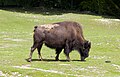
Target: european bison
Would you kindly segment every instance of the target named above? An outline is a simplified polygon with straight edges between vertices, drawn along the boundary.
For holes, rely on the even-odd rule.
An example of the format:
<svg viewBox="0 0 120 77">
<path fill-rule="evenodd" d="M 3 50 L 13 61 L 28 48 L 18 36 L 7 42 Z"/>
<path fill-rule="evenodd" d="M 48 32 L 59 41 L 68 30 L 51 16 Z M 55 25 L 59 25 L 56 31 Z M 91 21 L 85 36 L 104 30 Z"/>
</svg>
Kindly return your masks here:
<svg viewBox="0 0 120 77">
<path fill-rule="evenodd" d="M 72 50 L 78 50 L 79 53 L 81 57 L 81 61 L 84 61 L 86 57 L 90 56 L 89 55 L 89 51 L 91 47 L 91 43 L 84 38 L 82 29 L 81 25 L 76 22 L 68 21 L 63 21 L 65 22 L 61 22 L 50 24 L 48 24 L 37 26 L 34 27 L 34 33 L 33 37 L 34 39 L 34 43 L 32 47 L 31 46 L 30 58 L 29 56 L 28 61 L 31 61 L 32 57 L 32 55 L 35 49 L 37 48 L 39 56 L 39 59 L 42 60 L 42 57 L 40 51 L 43 44 L 43 43 L 48 47 L 55 49 L 56 49 L 56 54 L 57 54 L 55 58 L 57 60 L 59 60 L 59 55 L 61 52 L 63 48 L 64 50 L 64 52 L 66 56 L 68 61 L 70 61 L 69 54 Z"/>
</svg>

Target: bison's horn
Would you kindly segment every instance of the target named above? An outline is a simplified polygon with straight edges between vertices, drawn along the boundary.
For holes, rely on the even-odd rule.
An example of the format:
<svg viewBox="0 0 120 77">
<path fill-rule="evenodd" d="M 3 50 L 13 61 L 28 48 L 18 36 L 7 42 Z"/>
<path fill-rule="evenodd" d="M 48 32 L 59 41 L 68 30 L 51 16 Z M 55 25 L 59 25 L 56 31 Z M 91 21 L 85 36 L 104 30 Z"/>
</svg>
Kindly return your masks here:
<svg viewBox="0 0 120 77">
<path fill-rule="evenodd" d="M 91 42 L 88 42 L 89 47 L 91 48 Z"/>
</svg>

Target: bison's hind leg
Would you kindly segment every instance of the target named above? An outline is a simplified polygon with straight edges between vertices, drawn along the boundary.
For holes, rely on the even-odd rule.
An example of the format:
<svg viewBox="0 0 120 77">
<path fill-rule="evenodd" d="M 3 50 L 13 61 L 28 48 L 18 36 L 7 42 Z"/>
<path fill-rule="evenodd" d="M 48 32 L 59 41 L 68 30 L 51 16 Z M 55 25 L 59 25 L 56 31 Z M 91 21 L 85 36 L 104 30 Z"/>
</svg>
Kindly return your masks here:
<svg viewBox="0 0 120 77">
<path fill-rule="evenodd" d="M 43 43 L 40 43 L 37 48 L 38 52 L 39 61 L 40 60 L 44 60 L 42 58 L 41 51 L 40 53 Z"/>
<path fill-rule="evenodd" d="M 37 48 L 39 53 L 41 48 L 40 46 L 43 46 L 39 44 L 42 44 L 38 42 L 34 42 L 33 46 L 31 48 L 30 54 L 28 60 L 28 62 L 31 62 L 32 58 L 32 55 L 35 49 Z"/>
</svg>

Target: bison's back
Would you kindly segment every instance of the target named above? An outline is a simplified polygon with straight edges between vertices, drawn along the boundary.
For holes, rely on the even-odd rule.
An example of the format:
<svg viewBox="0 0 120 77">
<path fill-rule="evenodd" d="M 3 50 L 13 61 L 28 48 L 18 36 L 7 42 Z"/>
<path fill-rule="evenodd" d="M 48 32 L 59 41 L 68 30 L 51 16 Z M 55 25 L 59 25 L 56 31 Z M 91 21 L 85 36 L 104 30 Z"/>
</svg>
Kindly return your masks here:
<svg viewBox="0 0 120 77">
<path fill-rule="evenodd" d="M 73 21 L 66 21 L 62 22 L 55 23 L 55 24 L 59 24 L 58 25 L 66 27 L 68 34 L 70 33 L 71 35 L 72 33 L 71 37 L 75 37 L 81 41 L 81 42 L 85 40 L 84 35 L 83 37 L 83 32 L 81 24 L 78 23 Z"/>
<path fill-rule="evenodd" d="M 53 48 L 58 48 L 56 47 L 61 48 L 64 46 L 65 46 L 66 40 L 71 42 L 75 40 L 77 42 L 75 43 L 80 42 L 80 43 L 83 42 L 84 39 L 82 31 L 82 27 L 76 22 L 66 21 L 62 22 L 61 22 L 50 24 L 46 24 L 38 27 L 35 29 L 39 31 L 39 34 L 43 34 L 45 35 L 44 40 L 44 42 L 48 47 Z M 39 35 L 37 36 L 41 37 Z M 47 27 L 48 26 L 50 27 Z"/>
<path fill-rule="evenodd" d="M 67 29 L 63 26 L 59 26 L 54 28 L 53 28 L 48 31 L 46 29 L 45 34 L 45 43 L 48 47 L 55 48 L 63 48 L 64 44 L 65 46 L 65 42 L 67 39 L 67 37 L 68 39 L 70 34 L 68 34 Z"/>
</svg>

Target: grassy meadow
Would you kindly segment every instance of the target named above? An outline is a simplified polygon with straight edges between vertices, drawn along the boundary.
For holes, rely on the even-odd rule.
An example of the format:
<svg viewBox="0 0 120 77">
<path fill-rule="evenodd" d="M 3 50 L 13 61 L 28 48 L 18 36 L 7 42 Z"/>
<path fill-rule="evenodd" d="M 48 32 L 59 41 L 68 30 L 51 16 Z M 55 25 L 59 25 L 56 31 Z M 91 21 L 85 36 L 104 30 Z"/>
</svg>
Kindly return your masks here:
<svg viewBox="0 0 120 77">
<path fill-rule="evenodd" d="M 21 11 L 16 11 L 6 10 L 0 9 L 0 77 L 120 77 L 120 21 L 119 19 L 115 19 L 105 18 L 101 16 L 73 13 L 65 13 L 53 12 L 53 14 L 50 14 L 50 12 L 38 13 L 31 12 L 25 11 L 19 12 Z M 74 51 L 70 53 L 70 57 L 72 61 L 68 62 L 65 61 L 66 58 L 63 52 L 60 55 L 60 61 L 54 61 L 55 57 L 55 50 L 49 48 L 45 46 L 43 46 L 41 51 L 43 59 L 46 59 L 43 61 L 38 61 L 38 55 L 36 50 L 33 55 L 33 60 L 31 63 L 26 61 L 26 60 L 29 56 L 30 48 L 32 46 L 33 40 L 32 36 L 33 34 L 33 30 L 34 26 L 40 24 L 44 24 L 56 22 L 60 22 L 61 21 L 75 21 L 80 23 L 83 27 L 84 35 L 86 39 L 91 41 L 92 43 L 92 47 L 90 52 L 90 56 L 86 59 L 86 62 L 83 62 L 79 61 L 80 57 L 77 51 Z M 110 61 L 110 63 L 106 63 L 106 61 Z"/>
</svg>

